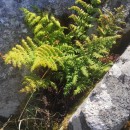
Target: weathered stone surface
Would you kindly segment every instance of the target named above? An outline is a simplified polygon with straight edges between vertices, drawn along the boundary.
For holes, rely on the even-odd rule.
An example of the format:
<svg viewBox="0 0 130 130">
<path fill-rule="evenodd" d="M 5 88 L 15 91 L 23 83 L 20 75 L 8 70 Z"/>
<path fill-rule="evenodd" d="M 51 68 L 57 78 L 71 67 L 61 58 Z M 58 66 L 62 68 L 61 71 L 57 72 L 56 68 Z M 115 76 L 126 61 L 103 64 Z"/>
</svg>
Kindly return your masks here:
<svg viewBox="0 0 130 130">
<path fill-rule="evenodd" d="M 40 9 L 45 9 L 50 11 L 56 14 L 57 15 L 61 15 L 65 13 L 69 13 L 65 10 L 67 10 L 67 8 L 73 4 L 74 0 L 27 0 L 0 0 L 0 51 L 1 53 L 5 53 L 20 40 L 20 39 L 26 35 L 28 31 L 27 30 L 23 22 L 23 17 L 21 12 L 18 8 L 25 7 L 30 9 L 34 6 L 42 8 Z M 15 70 L 11 67 L 9 67 L 5 66 L 1 58 L 0 61 L 0 118 L 1 116 L 6 117 L 8 117 L 16 111 L 18 106 L 19 106 L 24 97 L 23 95 L 18 93 L 19 89 L 21 88 L 21 84 L 20 82 L 22 78 L 22 77 L 19 71 L 13 71 Z"/>
<path fill-rule="evenodd" d="M 129 119 L 130 111 L 130 45 L 125 52 L 123 54 L 116 62 L 110 70 L 104 77 L 102 80 L 94 89 L 86 99 L 83 103 L 73 115 L 69 122 L 69 130 L 120 130 L 128 119 Z"/>
</svg>

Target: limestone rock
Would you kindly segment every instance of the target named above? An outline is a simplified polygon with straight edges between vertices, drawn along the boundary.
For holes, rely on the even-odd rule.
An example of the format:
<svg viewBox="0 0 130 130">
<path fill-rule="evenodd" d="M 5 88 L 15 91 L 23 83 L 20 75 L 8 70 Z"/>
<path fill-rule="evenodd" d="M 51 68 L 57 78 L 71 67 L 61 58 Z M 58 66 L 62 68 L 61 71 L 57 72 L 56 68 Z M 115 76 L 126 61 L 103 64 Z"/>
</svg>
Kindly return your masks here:
<svg viewBox="0 0 130 130">
<path fill-rule="evenodd" d="M 23 17 L 21 11 L 19 10 L 21 7 L 25 7 L 29 9 L 31 9 L 34 7 L 39 7 L 42 9 L 44 9 L 52 12 L 56 14 L 57 15 L 61 15 L 68 12 L 66 11 L 68 7 L 70 7 L 74 2 L 74 0 L 27 0 L 0 0 L 0 51 L 1 53 L 5 53 L 12 47 L 17 43 L 21 40 L 20 39 L 25 37 L 27 33 L 27 30 L 23 22 Z M 21 88 L 21 82 L 22 76 L 18 70 L 16 71 L 11 67 L 8 66 L 8 68 L 3 62 L 1 58 L 0 60 L 0 118 L 2 117 L 4 117 L 8 118 L 12 113 L 13 115 L 24 98 L 24 97 L 26 97 L 19 93 L 19 91 Z"/>
<path fill-rule="evenodd" d="M 129 119 L 130 111 L 130 45 L 125 52 L 123 54 L 116 62 L 110 70 L 104 77 L 100 83 L 96 85 L 94 89 L 86 99 L 83 103 L 73 115 L 69 122 L 69 130 L 120 130 L 128 119 Z"/>
</svg>

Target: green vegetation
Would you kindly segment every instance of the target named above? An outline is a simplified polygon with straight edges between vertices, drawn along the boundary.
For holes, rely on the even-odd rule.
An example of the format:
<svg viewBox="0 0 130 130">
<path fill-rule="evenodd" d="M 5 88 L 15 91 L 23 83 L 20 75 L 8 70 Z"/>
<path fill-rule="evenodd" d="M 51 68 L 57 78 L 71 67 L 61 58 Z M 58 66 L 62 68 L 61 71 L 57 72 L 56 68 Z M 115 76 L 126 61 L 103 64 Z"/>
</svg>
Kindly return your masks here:
<svg viewBox="0 0 130 130">
<path fill-rule="evenodd" d="M 58 20 L 54 16 L 47 13 L 37 13 L 31 12 L 24 8 L 22 10 L 24 14 L 26 23 L 30 29 L 33 33 L 32 37 L 27 36 L 27 38 L 21 40 L 21 44 L 18 44 L 9 51 L 4 57 L 6 64 L 11 64 L 15 67 L 20 69 L 25 68 L 27 69 L 27 74 L 24 78 L 23 87 L 20 92 L 33 93 L 41 88 L 50 92 L 53 93 L 61 94 L 65 96 L 70 95 L 77 95 L 85 91 L 89 87 L 95 83 L 107 72 L 112 63 L 111 59 L 104 62 L 103 63 L 103 59 L 109 57 L 110 50 L 115 43 L 116 45 L 116 40 L 121 37 L 118 32 L 122 31 L 121 25 L 126 24 L 121 20 L 123 19 L 122 6 L 116 9 L 113 13 L 109 11 L 102 12 L 97 6 L 102 2 L 99 0 L 92 0 L 90 5 L 82 0 L 76 0 L 76 5 L 69 8 L 74 12 L 69 16 L 73 21 L 69 27 L 62 26 Z M 65 33 L 66 29 L 69 33 Z"/>
<path fill-rule="evenodd" d="M 121 25 L 120 19 L 122 18 L 122 7 L 116 9 L 116 12 L 113 16 L 112 12 L 107 11 L 104 15 L 101 10 L 96 6 L 101 2 L 98 0 L 95 5 L 95 0 L 90 5 L 81 0 L 77 0 L 76 3 L 82 7 L 76 6 L 72 6 L 70 9 L 76 12 L 69 17 L 74 20 L 74 24 L 70 24 L 70 33 L 66 34 L 65 35 L 64 31 L 68 27 L 62 27 L 59 21 L 53 16 L 47 13 L 43 13 L 39 15 L 35 13 L 31 12 L 26 9 L 22 9 L 25 16 L 25 20 L 27 24 L 31 29 L 33 33 L 33 38 L 28 37 L 24 40 L 21 41 L 21 45 L 17 44 L 10 52 L 5 55 L 5 61 L 7 64 L 11 64 L 15 67 L 21 68 L 24 66 L 30 70 L 29 74 L 25 76 L 23 84 L 26 86 L 20 91 L 25 92 L 30 92 L 35 91 L 40 87 L 47 89 L 51 87 L 55 89 L 58 92 L 62 88 L 65 95 L 69 94 L 70 92 L 75 95 L 82 92 L 94 82 L 98 80 L 109 68 L 111 61 L 104 64 L 100 59 L 108 56 L 109 52 L 112 47 L 112 45 L 116 43 L 116 39 L 120 37 L 117 33 L 121 28 L 117 25 Z M 89 33 L 93 30 L 94 34 Z"/>
</svg>

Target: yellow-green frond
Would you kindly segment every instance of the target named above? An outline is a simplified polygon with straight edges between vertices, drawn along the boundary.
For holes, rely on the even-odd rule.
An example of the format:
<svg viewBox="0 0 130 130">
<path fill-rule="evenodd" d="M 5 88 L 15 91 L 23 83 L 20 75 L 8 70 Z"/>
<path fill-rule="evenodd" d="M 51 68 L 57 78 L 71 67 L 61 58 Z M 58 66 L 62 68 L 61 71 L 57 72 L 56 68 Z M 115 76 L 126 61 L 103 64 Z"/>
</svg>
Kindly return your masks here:
<svg viewBox="0 0 130 130">
<path fill-rule="evenodd" d="M 54 71 L 57 71 L 58 69 L 58 65 L 61 65 L 62 63 L 63 62 L 61 56 L 62 58 L 62 54 L 61 52 L 58 48 L 48 45 L 44 44 L 46 45 L 43 45 L 39 47 L 38 48 L 35 52 L 36 59 L 35 59 L 33 64 L 31 70 L 32 71 L 40 67 L 44 67 L 44 68 L 46 67 Z"/>
<path fill-rule="evenodd" d="M 42 87 L 42 88 L 46 89 L 50 87 L 51 87 L 56 90 L 57 90 L 57 87 L 55 83 L 49 80 L 43 79 L 39 77 L 35 76 L 37 75 L 34 75 L 30 76 L 26 76 L 25 75 L 23 84 L 24 88 L 21 89 L 20 92 L 31 93 L 29 92 L 34 92 L 38 89 Z"/>
<path fill-rule="evenodd" d="M 34 50 L 38 47 L 37 46 L 32 40 L 30 37 L 27 37 L 26 40 L 22 39 L 21 44 L 22 45 L 18 45 L 18 44 L 14 47 L 13 47 L 11 51 L 10 51 L 4 56 L 5 58 L 5 63 L 10 64 L 11 64 L 15 67 L 17 67 L 21 68 L 23 64 L 24 65 L 27 65 L 33 62 L 34 56 L 35 58 L 34 54 Z"/>
</svg>

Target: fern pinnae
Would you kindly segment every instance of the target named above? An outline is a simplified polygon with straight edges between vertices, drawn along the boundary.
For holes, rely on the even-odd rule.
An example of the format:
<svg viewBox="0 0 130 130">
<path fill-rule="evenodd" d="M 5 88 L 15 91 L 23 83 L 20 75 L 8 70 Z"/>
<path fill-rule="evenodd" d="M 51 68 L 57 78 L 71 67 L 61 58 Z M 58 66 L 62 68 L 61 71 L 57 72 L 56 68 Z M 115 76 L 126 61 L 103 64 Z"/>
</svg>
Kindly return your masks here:
<svg viewBox="0 0 130 130">
<path fill-rule="evenodd" d="M 50 50 L 52 56 L 58 56 L 57 52 L 55 51 L 55 47 L 47 45 L 46 47 Z"/>
<path fill-rule="evenodd" d="M 56 64 L 60 66 L 61 67 L 63 68 L 61 69 L 65 69 L 63 57 L 53 57 L 54 60 Z"/>
<path fill-rule="evenodd" d="M 56 55 L 53 49 L 52 50 L 52 46 L 51 48 L 50 46 L 45 44 L 45 45 L 40 46 L 37 50 L 37 52 L 40 51 L 44 50 L 43 51 L 45 50 L 48 54 L 50 56 L 54 55 L 52 54 Z"/>
<path fill-rule="evenodd" d="M 41 58 L 37 57 L 34 61 L 32 66 L 31 67 L 31 72 L 32 72 L 38 68 L 40 67 L 44 67 L 45 68 L 47 66 L 45 62 L 46 61 L 42 59 L 42 60 L 41 62 Z"/>
<path fill-rule="evenodd" d="M 82 0 L 76 0 L 76 4 L 80 4 L 83 8 L 84 6 L 84 8 L 86 11 L 86 13 L 88 9 L 89 11 L 92 10 L 93 10 L 93 9 L 92 5 L 88 4 Z"/>
<path fill-rule="evenodd" d="M 30 59 L 26 51 L 24 51 L 22 47 L 19 45 L 20 46 L 16 45 L 18 46 L 13 48 L 12 49 L 9 53 L 5 55 L 5 61 L 7 64 L 11 64 L 15 67 L 17 67 L 21 68 L 21 66 L 26 64 Z"/>
<path fill-rule="evenodd" d="M 24 8 L 19 9 L 24 13 L 24 15 L 25 21 L 29 21 L 30 23 L 30 20 L 27 20 L 31 17 L 29 16 L 35 17 L 37 15 L 33 13 Z M 32 20 L 32 19 L 31 18 L 31 20 Z"/>
<path fill-rule="evenodd" d="M 83 11 L 85 10 L 83 10 L 77 6 L 72 6 L 72 7 L 68 9 L 76 11 L 79 16 L 84 17 L 86 13 Z"/>
<path fill-rule="evenodd" d="M 33 26 L 37 24 L 41 19 L 40 15 L 39 17 L 38 15 L 36 18 L 31 21 L 30 26 Z"/>
<path fill-rule="evenodd" d="M 82 85 L 78 86 L 77 86 L 73 93 L 73 95 L 76 95 L 82 92 L 84 90 L 80 89 L 82 88 Z M 81 90 L 82 90 L 82 91 L 81 92 Z"/>
<path fill-rule="evenodd" d="M 42 18 L 41 19 L 39 23 L 41 23 L 44 27 L 48 22 L 49 24 L 49 16 L 47 12 L 45 13 L 44 13 Z"/>
<path fill-rule="evenodd" d="M 34 34 L 36 35 L 39 31 L 43 29 L 43 28 L 42 24 L 38 24 L 34 29 Z"/>
<path fill-rule="evenodd" d="M 42 41 L 40 40 L 39 39 L 43 38 L 46 34 L 46 32 L 42 30 L 36 33 L 38 34 L 35 34 L 35 38 L 38 40 L 39 40 L 38 43 Z"/>
<path fill-rule="evenodd" d="M 43 44 L 43 40 L 42 42 L 37 36 L 34 36 L 34 39 L 33 39 L 35 43 L 39 46 L 41 46 Z"/>
<path fill-rule="evenodd" d="M 27 15 L 29 16 L 26 17 L 26 21 L 29 23 L 30 23 L 36 18 L 36 14 L 35 13 L 31 13 Z"/>
<path fill-rule="evenodd" d="M 31 75 L 29 76 L 25 76 L 23 84 L 25 87 L 20 91 L 22 92 L 31 93 L 29 92 L 34 92 L 41 87 L 45 89 L 47 89 L 49 86 L 56 90 L 57 90 L 57 87 L 55 83 L 49 80 L 45 79 L 40 79 L 42 78 L 35 76 L 37 75 Z"/>
<path fill-rule="evenodd" d="M 52 17 L 50 18 L 55 25 L 59 28 L 61 28 L 60 22 L 57 20 L 56 20 L 54 16 L 50 16 Z"/>
<path fill-rule="evenodd" d="M 79 21 L 79 19 L 77 15 L 73 14 L 72 14 L 68 17 L 74 20 L 74 22 L 78 23 L 76 22 Z"/>
<path fill-rule="evenodd" d="M 45 30 L 46 28 L 47 32 L 51 32 L 52 31 L 54 27 L 54 24 L 55 23 L 51 22 L 46 26 Z"/>
<path fill-rule="evenodd" d="M 35 55 L 39 57 L 45 56 L 48 57 L 50 56 L 47 50 L 44 49 L 43 51 L 43 48 L 39 48 L 35 51 Z"/>
<path fill-rule="evenodd" d="M 49 21 L 49 16 L 47 12 L 40 21 L 41 24 L 43 25 L 47 25 L 48 24 L 50 20 Z"/>
<path fill-rule="evenodd" d="M 27 41 L 27 42 L 30 46 L 32 49 L 33 50 L 34 50 L 38 47 L 28 35 L 26 39 Z"/>
<path fill-rule="evenodd" d="M 72 83 L 74 86 L 77 84 L 78 78 L 78 74 L 74 74 L 73 76 Z"/>
<path fill-rule="evenodd" d="M 56 48 L 49 45 L 43 45 L 41 46 L 37 49 L 35 53 L 37 58 L 35 60 L 31 70 L 32 70 L 32 71 L 41 66 L 50 68 L 51 69 L 55 71 L 57 71 L 58 67 L 57 69 L 57 63 L 53 60 L 58 57 L 59 52 L 58 52 L 54 49 Z M 56 61 L 58 61 L 57 59 Z"/>
<path fill-rule="evenodd" d="M 53 58 L 50 58 L 48 61 L 48 65 L 47 63 L 48 67 L 49 68 L 53 71 L 57 71 L 58 69 L 58 67 L 56 61 L 55 62 Z"/>
<path fill-rule="evenodd" d="M 15 50 L 13 49 L 11 50 L 16 51 L 16 50 L 19 51 L 22 53 L 23 53 L 27 54 L 27 50 L 26 52 L 25 50 L 22 46 L 17 44 L 15 47 Z"/>
<path fill-rule="evenodd" d="M 27 43 L 23 38 L 21 42 L 23 47 L 28 53 L 31 52 L 31 49 Z"/>
</svg>

